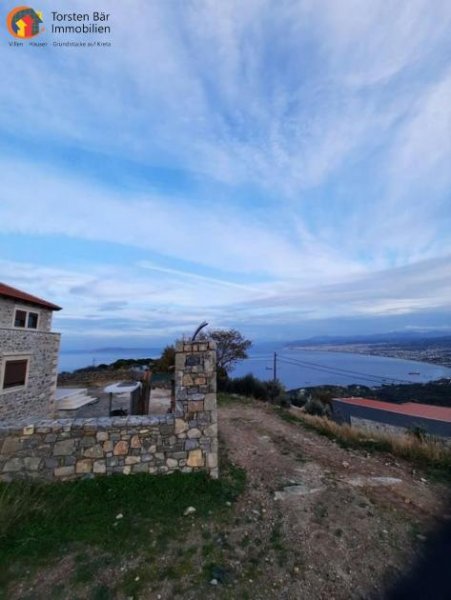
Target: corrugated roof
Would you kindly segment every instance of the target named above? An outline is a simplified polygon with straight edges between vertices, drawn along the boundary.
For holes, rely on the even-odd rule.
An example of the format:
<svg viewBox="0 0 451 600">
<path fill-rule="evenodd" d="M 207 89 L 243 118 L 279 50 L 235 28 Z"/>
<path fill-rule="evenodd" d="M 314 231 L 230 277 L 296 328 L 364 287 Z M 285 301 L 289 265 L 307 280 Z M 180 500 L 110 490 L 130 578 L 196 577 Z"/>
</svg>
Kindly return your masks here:
<svg viewBox="0 0 451 600">
<path fill-rule="evenodd" d="M 27 293 L 0 282 L 0 295 L 11 299 L 18 300 L 29 303 L 34 305 L 39 306 L 52 310 L 61 310 L 61 307 L 40 298 Z"/>
<path fill-rule="evenodd" d="M 360 397 L 351 397 L 347 398 L 335 398 L 332 400 L 356 406 L 366 407 L 377 410 L 381 410 L 416 417 L 451 422 L 451 407 L 436 406 L 411 402 L 397 404 Z"/>
</svg>

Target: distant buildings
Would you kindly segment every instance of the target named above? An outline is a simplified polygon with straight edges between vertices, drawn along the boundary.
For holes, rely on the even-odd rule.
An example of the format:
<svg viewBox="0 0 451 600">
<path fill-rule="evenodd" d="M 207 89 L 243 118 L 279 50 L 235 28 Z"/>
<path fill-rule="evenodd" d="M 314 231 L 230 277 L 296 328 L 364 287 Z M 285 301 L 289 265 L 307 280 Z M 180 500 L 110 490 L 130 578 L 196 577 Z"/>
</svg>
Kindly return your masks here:
<svg viewBox="0 0 451 600">
<path fill-rule="evenodd" d="M 437 437 L 451 438 L 451 408 L 447 407 L 429 405 L 410 402 L 398 404 L 357 397 L 337 398 L 332 399 L 333 418 L 338 422 L 345 423 L 369 430 L 390 433 L 404 433 L 408 431 L 417 431 Z"/>
<path fill-rule="evenodd" d="M 61 309 L 56 305 L 2 283 L 0 283 L 0 419 L 19 418 L 34 416 L 43 417 L 53 415 L 54 407 L 60 334 L 51 332 L 53 311 Z"/>
</svg>

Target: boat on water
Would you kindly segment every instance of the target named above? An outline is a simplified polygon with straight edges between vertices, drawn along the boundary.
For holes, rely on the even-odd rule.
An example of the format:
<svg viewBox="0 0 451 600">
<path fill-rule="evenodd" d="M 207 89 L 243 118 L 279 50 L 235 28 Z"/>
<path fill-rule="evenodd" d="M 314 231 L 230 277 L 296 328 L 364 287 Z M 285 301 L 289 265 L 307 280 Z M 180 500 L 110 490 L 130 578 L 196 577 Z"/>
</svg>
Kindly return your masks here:
<svg viewBox="0 0 451 600">
<path fill-rule="evenodd" d="M 413 371 L 411 372 L 407 373 L 410 375 L 420 375 L 420 372 Z"/>
</svg>

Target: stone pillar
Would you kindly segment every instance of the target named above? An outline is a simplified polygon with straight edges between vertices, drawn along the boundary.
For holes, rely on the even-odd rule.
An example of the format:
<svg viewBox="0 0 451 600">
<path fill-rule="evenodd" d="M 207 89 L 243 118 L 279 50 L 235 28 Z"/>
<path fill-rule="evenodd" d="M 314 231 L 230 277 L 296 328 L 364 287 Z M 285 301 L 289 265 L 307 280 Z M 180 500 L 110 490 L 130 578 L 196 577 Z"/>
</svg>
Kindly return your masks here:
<svg viewBox="0 0 451 600">
<path fill-rule="evenodd" d="M 181 433 L 177 430 L 184 427 L 186 431 L 185 449 L 187 453 L 187 466 L 196 469 L 200 468 L 209 472 L 210 476 L 214 478 L 218 478 L 218 446 L 217 423 L 216 374 L 216 343 L 212 341 L 182 341 L 176 343 L 175 375 L 176 435 Z"/>
</svg>

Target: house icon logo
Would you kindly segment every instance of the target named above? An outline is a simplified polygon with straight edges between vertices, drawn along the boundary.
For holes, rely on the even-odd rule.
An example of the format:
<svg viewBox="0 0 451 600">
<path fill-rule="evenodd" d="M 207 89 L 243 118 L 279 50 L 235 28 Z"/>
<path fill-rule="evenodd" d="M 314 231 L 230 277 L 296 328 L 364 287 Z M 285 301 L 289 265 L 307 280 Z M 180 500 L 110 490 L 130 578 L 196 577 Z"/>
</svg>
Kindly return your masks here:
<svg viewBox="0 0 451 600">
<path fill-rule="evenodd" d="M 42 25 L 43 23 L 42 12 L 37 12 L 32 8 L 24 6 L 20 6 L 13 9 L 7 16 L 7 25 L 9 33 L 13 36 L 20 39 L 27 39 L 35 37 L 43 30 Z"/>
</svg>

